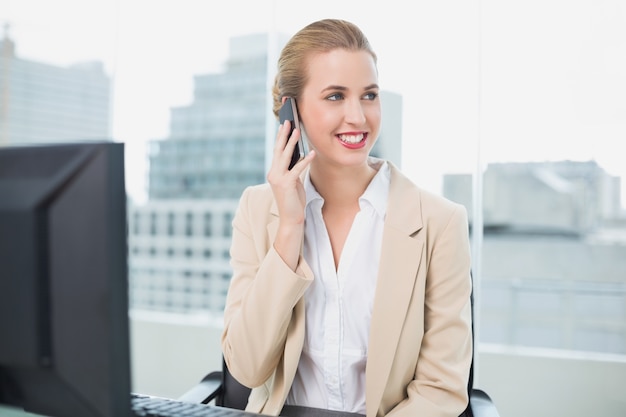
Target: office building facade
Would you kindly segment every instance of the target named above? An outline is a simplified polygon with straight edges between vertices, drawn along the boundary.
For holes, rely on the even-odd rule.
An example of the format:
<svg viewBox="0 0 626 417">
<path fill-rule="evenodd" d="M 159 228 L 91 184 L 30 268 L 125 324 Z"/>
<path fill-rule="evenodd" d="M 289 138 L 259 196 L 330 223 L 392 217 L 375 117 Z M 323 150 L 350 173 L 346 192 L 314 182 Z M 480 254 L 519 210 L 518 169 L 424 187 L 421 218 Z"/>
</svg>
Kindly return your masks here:
<svg viewBox="0 0 626 417">
<path fill-rule="evenodd" d="M 104 71 L 103 63 L 98 62 L 79 63 L 68 67 L 62 67 L 20 58 L 16 52 L 16 46 L 6 33 L 0 44 L 0 145 L 46 143 L 93 140 L 109 140 L 111 135 L 110 100 L 111 81 Z"/>
<path fill-rule="evenodd" d="M 129 267 L 131 308 L 156 311 L 192 314 L 209 314 L 215 317 L 221 317 L 231 276 L 229 258 L 232 217 L 236 209 L 237 199 L 170 200 L 152 200 L 141 206 L 130 206 L 128 218 Z"/>
<path fill-rule="evenodd" d="M 483 177 L 483 225 L 480 302 L 480 342 L 496 344 L 626 354 L 626 221 L 620 206 L 620 179 L 608 174 L 594 161 L 556 161 L 524 163 L 495 163 L 488 165 Z M 445 175 L 443 193 L 449 198 L 465 205 L 472 220 L 472 175 Z"/>
<path fill-rule="evenodd" d="M 592 232 L 606 224 L 624 218 L 620 202 L 621 179 L 609 174 L 594 161 L 555 161 L 547 162 L 493 163 L 488 165 L 483 176 L 483 224 L 490 229 L 540 230 L 577 235 Z M 472 218 L 472 176 L 468 174 L 444 175 L 443 192 L 445 196 L 464 205 Z"/>
</svg>

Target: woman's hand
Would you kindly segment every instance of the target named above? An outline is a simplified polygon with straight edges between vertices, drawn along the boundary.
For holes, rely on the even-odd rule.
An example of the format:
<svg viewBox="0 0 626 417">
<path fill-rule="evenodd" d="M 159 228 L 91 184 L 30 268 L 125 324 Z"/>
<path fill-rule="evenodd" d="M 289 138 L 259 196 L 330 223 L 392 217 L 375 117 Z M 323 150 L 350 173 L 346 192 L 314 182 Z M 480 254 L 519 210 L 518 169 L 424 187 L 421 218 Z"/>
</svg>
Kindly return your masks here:
<svg viewBox="0 0 626 417">
<path fill-rule="evenodd" d="M 289 138 L 287 136 L 290 130 L 290 122 L 286 121 L 279 128 L 273 154 L 272 164 L 267 175 L 267 179 L 272 189 L 279 213 L 279 227 L 274 246 L 285 262 L 294 270 L 297 265 L 304 231 L 304 223 L 306 199 L 304 187 L 300 176 L 315 156 L 315 151 L 311 151 L 290 170 L 288 168 L 293 151 L 302 133 L 297 128 Z"/>
</svg>

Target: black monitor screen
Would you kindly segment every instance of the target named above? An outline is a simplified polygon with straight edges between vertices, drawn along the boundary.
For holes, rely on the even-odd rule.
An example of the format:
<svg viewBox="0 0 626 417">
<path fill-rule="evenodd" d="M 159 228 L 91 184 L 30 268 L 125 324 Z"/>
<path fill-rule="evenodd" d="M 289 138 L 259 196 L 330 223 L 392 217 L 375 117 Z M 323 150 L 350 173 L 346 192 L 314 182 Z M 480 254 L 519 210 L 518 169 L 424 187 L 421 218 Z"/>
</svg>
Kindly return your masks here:
<svg viewBox="0 0 626 417">
<path fill-rule="evenodd" d="M 90 143 L 0 147 L 0 402 L 32 412 L 57 417 L 108 417 L 129 415 L 130 390 L 126 224 L 126 196 L 124 180 L 124 144 L 108 142 Z"/>
</svg>

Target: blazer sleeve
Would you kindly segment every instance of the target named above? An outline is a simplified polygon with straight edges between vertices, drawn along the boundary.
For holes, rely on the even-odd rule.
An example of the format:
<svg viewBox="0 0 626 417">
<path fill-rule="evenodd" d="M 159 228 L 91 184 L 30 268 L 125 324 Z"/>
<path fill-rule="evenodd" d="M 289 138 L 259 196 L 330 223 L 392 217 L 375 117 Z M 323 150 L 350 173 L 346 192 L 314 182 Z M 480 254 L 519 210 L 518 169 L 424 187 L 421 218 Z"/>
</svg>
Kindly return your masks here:
<svg viewBox="0 0 626 417">
<path fill-rule="evenodd" d="M 221 343 L 225 361 L 232 375 L 242 384 L 252 388 L 262 385 L 273 373 L 283 353 L 294 308 L 303 295 L 312 278 L 312 274 L 306 274 L 310 269 L 299 266 L 296 272 L 292 271 L 273 248 L 274 236 L 270 236 L 270 223 L 277 222 L 277 216 L 271 214 L 270 209 L 273 199 L 269 187 L 256 186 L 247 188 L 242 194 L 232 225 L 231 259 L 232 275 L 224 312 L 224 327 Z"/>
<path fill-rule="evenodd" d="M 455 417 L 461 414 L 468 404 L 468 382 L 473 352 L 471 313 L 471 263 L 467 215 L 464 206 L 453 204 L 454 209 L 445 211 L 448 215 L 427 225 L 427 275 L 425 287 L 424 312 L 424 332 L 413 380 L 408 385 L 406 393 L 407 397 L 389 412 L 388 416 L 398 417 L 403 416 Z"/>
</svg>

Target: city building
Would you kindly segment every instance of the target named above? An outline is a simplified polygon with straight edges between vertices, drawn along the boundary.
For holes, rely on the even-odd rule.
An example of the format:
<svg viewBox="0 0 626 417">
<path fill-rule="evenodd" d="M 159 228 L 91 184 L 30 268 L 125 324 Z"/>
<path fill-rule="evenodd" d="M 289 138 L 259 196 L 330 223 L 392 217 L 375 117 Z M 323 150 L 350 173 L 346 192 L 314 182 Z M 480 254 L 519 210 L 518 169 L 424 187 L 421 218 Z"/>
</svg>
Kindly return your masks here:
<svg viewBox="0 0 626 417">
<path fill-rule="evenodd" d="M 593 231 L 604 224 L 623 217 L 620 201 L 621 179 L 609 174 L 594 161 L 555 161 L 548 162 L 490 163 L 483 174 L 483 223 L 488 228 L 494 228 L 548 230 L 564 233 L 582 234 Z M 443 193 L 449 198 L 465 205 L 471 216 L 472 212 L 472 174 L 444 175 Z"/>
<path fill-rule="evenodd" d="M 0 145 L 44 143 L 93 140 L 110 140 L 111 133 L 110 100 L 111 81 L 105 72 L 102 62 L 85 62 L 66 67 L 62 67 L 20 58 L 17 54 L 15 42 L 8 36 L 8 27 L 5 27 L 5 34 L 0 44 Z"/>
<path fill-rule="evenodd" d="M 131 308 L 176 313 L 208 313 L 213 316 L 221 316 L 231 275 L 229 255 L 232 217 L 237 203 L 236 199 L 171 200 L 151 200 L 140 206 L 130 206 L 128 218 L 129 271 Z"/>
<path fill-rule="evenodd" d="M 496 344 L 624 354 L 626 349 L 626 227 L 620 205 L 620 179 L 608 174 L 594 161 L 558 161 L 552 162 L 502 163 L 489 164 L 483 175 L 483 243 L 481 265 L 480 316 L 481 342 Z M 444 177 L 444 195 L 465 205 L 472 219 L 472 175 L 456 174 Z"/>
</svg>

